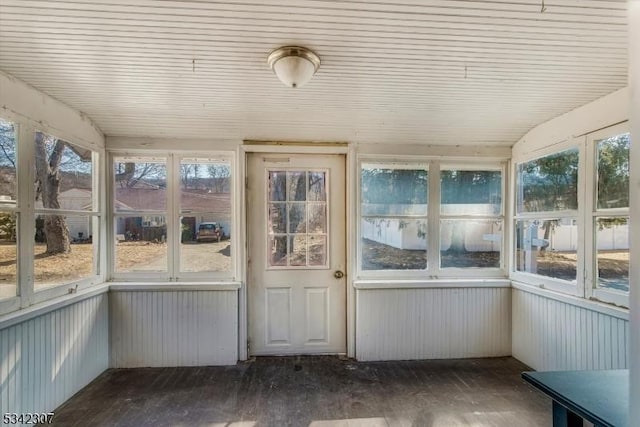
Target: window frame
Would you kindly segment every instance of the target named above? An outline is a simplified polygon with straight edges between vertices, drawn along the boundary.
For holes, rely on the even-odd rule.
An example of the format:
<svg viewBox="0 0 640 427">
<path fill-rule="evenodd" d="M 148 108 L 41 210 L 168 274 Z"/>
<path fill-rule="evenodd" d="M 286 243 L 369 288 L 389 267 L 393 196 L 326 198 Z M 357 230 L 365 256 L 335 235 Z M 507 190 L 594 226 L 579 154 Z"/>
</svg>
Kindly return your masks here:
<svg viewBox="0 0 640 427">
<path fill-rule="evenodd" d="M 238 172 L 235 152 L 230 150 L 202 151 L 171 151 L 141 150 L 113 150 L 108 152 L 108 208 L 110 215 L 108 234 L 109 256 L 107 266 L 109 280 L 113 281 L 146 283 L 163 282 L 197 282 L 201 283 L 212 282 L 234 282 L 238 280 L 238 247 L 240 243 L 238 238 L 237 199 L 238 190 L 236 176 Z M 231 183 L 230 188 L 231 224 L 229 232 L 232 239 L 237 240 L 231 242 L 231 265 L 229 271 L 180 272 L 180 257 L 181 227 L 180 228 L 181 204 L 180 165 L 183 158 L 195 158 L 216 159 L 229 162 Z M 166 219 L 167 233 L 167 269 L 163 272 L 144 271 L 126 272 L 116 272 L 115 267 L 116 235 L 115 222 L 116 218 L 126 216 L 157 216 L 164 215 Z M 167 194 L 166 207 L 165 211 L 147 211 L 115 212 L 115 184 L 114 167 L 115 159 L 120 157 L 133 157 L 162 158 L 166 159 L 167 174 L 166 183 Z"/>
<path fill-rule="evenodd" d="M 629 292 L 598 288 L 596 226 L 596 220 L 600 217 L 630 217 L 630 207 L 622 208 L 598 209 L 597 204 L 598 164 L 597 143 L 602 140 L 630 132 L 629 122 L 625 122 L 602 129 L 589 134 L 585 136 L 586 161 L 585 174 L 588 178 L 585 187 L 585 266 L 591 266 L 591 268 L 585 268 L 584 275 L 585 298 L 592 299 L 624 307 L 629 307 Z M 629 281 L 629 290 L 632 285 Z"/>
<path fill-rule="evenodd" d="M 439 231 L 441 231 L 440 223 L 444 220 L 496 220 L 501 222 L 503 231 L 500 246 L 500 254 L 499 267 L 441 267 L 441 259 L 440 236 L 437 254 L 438 258 L 437 265 L 439 276 L 444 277 L 473 277 L 486 275 L 488 277 L 504 277 L 506 274 L 506 246 L 505 244 L 507 235 L 506 231 L 507 227 L 505 215 L 506 174 L 507 162 L 502 162 L 494 164 L 462 163 L 458 161 L 450 161 L 444 160 L 439 163 L 438 172 L 438 201 Z M 501 193 L 500 212 L 494 215 L 456 214 L 443 214 L 441 211 L 441 174 L 442 170 L 477 171 L 499 171 L 501 174 Z"/>
<path fill-rule="evenodd" d="M 105 269 L 106 261 L 105 250 L 106 246 L 105 235 L 105 166 L 106 157 L 104 149 L 76 138 L 68 133 L 42 123 L 34 123 L 10 112 L 4 111 L 0 118 L 14 124 L 16 143 L 16 206 L 12 211 L 19 215 L 16 225 L 17 240 L 16 283 L 17 287 L 15 296 L 0 301 L 0 314 L 5 314 L 94 286 L 104 282 L 106 278 Z M 94 245 L 93 269 L 96 274 L 82 279 L 63 283 L 36 291 L 34 277 L 34 239 L 28 238 L 21 239 L 20 236 L 34 236 L 37 212 L 43 209 L 35 209 L 35 140 L 36 132 L 41 132 L 61 139 L 92 152 L 92 178 L 93 182 L 92 195 L 95 205 L 92 211 L 77 211 L 55 210 L 56 213 L 76 213 L 97 218 L 95 229 L 97 236 Z"/>
<path fill-rule="evenodd" d="M 584 235 L 584 182 L 585 178 L 584 174 L 585 156 L 584 137 L 571 138 L 536 151 L 531 155 L 512 160 L 511 172 L 513 177 L 513 191 L 510 198 L 512 213 L 510 227 L 512 231 L 509 251 L 511 256 L 510 265 L 510 278 L 527 284 L 571 295 L 580 296 L 584 294 L 584 282 L 581 278 L 584 270 Z M 521 220 L 550 219 L 576 219 L 578 236 L 576 254 L 577 259 L 576 270 L 576 282 L 536 274 L 518 271 L 516 256 L 517 242 L 516 223 Z M 529 212 L 518 213 L 517 206 L 517 196 L 519 179 L 518 174 L 518 165 L 549 156 L 573 149 L 578 149 L 578 177 L 576 190 L 577 194 L 577 210 L 568 210 Z"/>
<path fill-rule="evenodd" d="M 507 200 L 508 168 L 508 160 L 494 158 L 474 159 L 440 156 L 436 157 L 424 156 L 392 156 L 367 154 L 358 156 L 357 160 L 356 217 L 356 280 L 378 279 L 411 280 L 468 279 L 506 278 L 508 273 L 506 266 L 508 245 L 506 219 Z M 427 214 L 420 218 L 426 218 L 427 230 L 427 268 L 423 270 L 362 270 L 362 251 L 361 222 L 364 217 L 362 213 L 362 174 L 363 164 L 373 165 L 388 169 L 414 169 L 428 171 Z M 466 170 L 499 170 L 501 174 L 501 214 L 494 218 L 501 218 L 503 225 L 503 236 L 501 244 L 500 268 L 490 267 L 440 267 L 440 229 L 441 219 L 455 218 L 466 219 L 485 219 L 485 216 L 467 215 L 461 216 L 441 214 L 441 166 L 451 169 L 456 166 Z"/>
</svg>

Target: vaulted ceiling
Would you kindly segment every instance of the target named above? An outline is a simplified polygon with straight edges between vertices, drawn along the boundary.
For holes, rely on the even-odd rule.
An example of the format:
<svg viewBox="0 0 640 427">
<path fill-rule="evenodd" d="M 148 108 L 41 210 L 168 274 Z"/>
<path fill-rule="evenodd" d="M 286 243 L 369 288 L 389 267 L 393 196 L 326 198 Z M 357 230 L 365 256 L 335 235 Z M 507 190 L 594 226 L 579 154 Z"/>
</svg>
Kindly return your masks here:
<svg viewBox="0 0 640 427">
<path fill-rule="evenodd" d="M 627 85 L 627 3 L 615 0 L 514 0 L 472 1 L 445 0 L 361 1 L 298 0 L 229 0 L 216 2 L 200 0 L 64 0 L 58 1 L 0 0 L 0 68 L 90 116 L 106 135 L 168 137 L 445 144 L 488 144 L 511 145 L 533 126 Z M 322 65 L 310 83 L 299 89 L 286 88 L 271 72 L 265 60 L 271 51 L 283 45 L 303 45 L 321 56 Z"/>
</svg>

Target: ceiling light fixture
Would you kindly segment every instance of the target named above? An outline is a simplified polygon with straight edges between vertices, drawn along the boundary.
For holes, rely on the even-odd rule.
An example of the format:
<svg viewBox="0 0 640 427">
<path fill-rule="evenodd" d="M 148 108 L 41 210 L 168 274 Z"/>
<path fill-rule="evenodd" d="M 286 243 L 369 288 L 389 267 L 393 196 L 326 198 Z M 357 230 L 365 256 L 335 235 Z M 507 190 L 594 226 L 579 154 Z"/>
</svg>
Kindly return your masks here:
<svg viewBox="0 0 640 427">
<path fill-rule="evenodd" d="M 320 65 L 320 58 L 313 52 L 307 48 L 294 46 L 286 46 L 273 51 L 268 57 L 267 62 L 278 78 L 286 85 L 293 88 L 301 87 L 308 82 L 318 69 Z"/>
</svg>

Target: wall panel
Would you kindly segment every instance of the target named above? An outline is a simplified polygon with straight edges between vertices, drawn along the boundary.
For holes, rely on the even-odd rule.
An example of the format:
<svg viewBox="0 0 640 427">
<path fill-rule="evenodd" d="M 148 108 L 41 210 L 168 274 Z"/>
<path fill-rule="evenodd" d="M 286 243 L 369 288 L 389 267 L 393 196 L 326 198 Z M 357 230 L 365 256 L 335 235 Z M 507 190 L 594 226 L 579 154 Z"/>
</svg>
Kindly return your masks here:
<svg viewBox="0 0 640 427">
<path fill-rule="evenodd" d="M 356 351 L 357 359 L 362 361 L 381 360 L 456 358 L 503 356 L 511 354 L 511 288 L 499 288 L 371 289 L 357 290 Z"/>
<path fill-rule="evenodd" d="M 108 295 L 103 293 L 0 330 L 0 413 L 11 412 L 21 413 L 46 412 L 52 411 L 108 368 Z"/>
<path fill-rule="evenodd" d="M 629 329 L 628 321 L 618 317 L 514 288 L 512 292 L 513 332 L 513 356 L 536 370 L 579 370 L 602 369 L 622 369 L 628 367 L 628 351 Z"/>
<path fill-rule="evenodd" d="M 121 368 L 140 367 L 223 365 L 235 364 L 238 359 L 238 302 L 236 290 L 193 291 L 116 291 L 112 290 L 110 294 L 111 350 L 111 367 Z"/>
</svg>

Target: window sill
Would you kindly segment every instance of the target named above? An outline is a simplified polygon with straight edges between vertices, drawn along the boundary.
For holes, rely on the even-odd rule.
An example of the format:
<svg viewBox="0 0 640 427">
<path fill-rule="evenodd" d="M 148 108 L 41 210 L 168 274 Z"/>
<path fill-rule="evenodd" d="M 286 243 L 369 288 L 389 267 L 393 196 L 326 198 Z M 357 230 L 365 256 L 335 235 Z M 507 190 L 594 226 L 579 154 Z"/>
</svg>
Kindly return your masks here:
<svg viewBox="0 0 640 427">
<path fill-rule="evenodd" d="M 629 310 L 625 308 L 616 306 L 598 301 L 590 300 L 576 296 L 570 295 L 528 284 L 516 281 L 512 281 L 512 287 L 516 289 L 568 304 L 607 315 L 627 321 L 629 320 Z"/>
<path fill-rule="evenodd" d="M 415 279 L 409 279 L 401 280 L 389 278 L 390 279 L 360 279 L 353 282 L 354 289 L 362 290 L 385 289 L 440 289 L 463 288 L 507 288 L 511 287 L 511 281 L 507 279 L 435 279 L 431 280 Z"/>
<path fill-rule="evenodd" d="M 4 329 L 37 317 L 52 311 L 60 309 L 78 302 L 109 291 L 109 286 L 106 282 L 97 285 L 81 289 L 74 293 L 61 296 L 43 302 L 37 303 L 29 307 L 17 310 L 13 312 L 0 316 L 0 329 Z"/>
<path fill-rule="evenodd" d="M 228 282 L 220 281 L 218 282 L 171 282 L 165 283 L 153 282 L 149 283 L 139 282 L 110 282 L 109 285 L 110 290 L 116 292 L 134 292 L 147 291 L 151 292 L 174 291 L 234 291 L 239 289 L 243 286 L 241 282 Z"/>
</svg>

